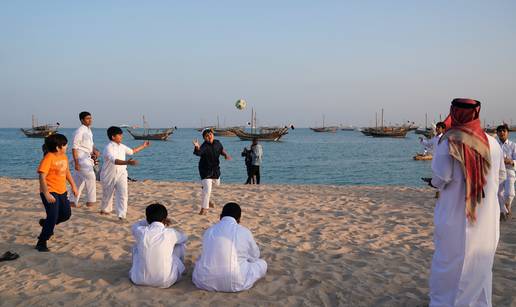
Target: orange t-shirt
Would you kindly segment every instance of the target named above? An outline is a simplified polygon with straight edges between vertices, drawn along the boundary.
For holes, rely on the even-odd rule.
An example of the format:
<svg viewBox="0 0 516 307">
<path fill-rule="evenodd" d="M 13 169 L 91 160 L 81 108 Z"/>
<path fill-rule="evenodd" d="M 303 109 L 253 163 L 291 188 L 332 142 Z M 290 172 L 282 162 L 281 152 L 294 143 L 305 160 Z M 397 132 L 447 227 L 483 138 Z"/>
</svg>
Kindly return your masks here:
<svg viewBox="0 0 516 307">
<path fill-rule="evenodd" d="M 38 173 L 46 173 L 46 180 L 49 192 L 54 192 L 60 194 L 66 193 L 66 176 L 68 169 L 68 159 L 66 155 L 49 152 L 45 156 L 40 163 L 38 169 Z"/>
</svg>

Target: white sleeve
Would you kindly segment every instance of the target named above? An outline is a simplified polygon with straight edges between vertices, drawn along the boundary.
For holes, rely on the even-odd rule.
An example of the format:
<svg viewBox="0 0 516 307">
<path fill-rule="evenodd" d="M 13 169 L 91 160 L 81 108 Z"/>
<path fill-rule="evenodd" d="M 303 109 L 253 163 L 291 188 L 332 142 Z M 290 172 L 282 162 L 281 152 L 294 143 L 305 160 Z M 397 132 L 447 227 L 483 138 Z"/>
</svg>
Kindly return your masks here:
<svg viewBox="0 0 516 307">
<path fill-rule="evenodd" d="M 433 172 L 431 184 L 439 189 L 443 189 L 448 183 L 452 181 L 453 177 L 453 159 L 449 153 L 449 144 L 447 140 L 442 141 L 434 151 L 431 169 L 432 167 L 432 174 Z"/>
<path fill-rule="evenodd" d="M 132 149 L 125 145 L 124 146 L 123 144 L 126 155 L 133 155 L 134 153 Z"/>
<path fill-rule="evenodd" d="M 499 183 L 501 183 L 505 181 L 507 176 L 505 164 L 504 157 L 504 153 L 501 147 L 499 145 L 500 157 L 499 176 Z"/>
<path fill-rule="evenodd" d="M 148 226 L 148 224 L 146 220 L 144 219 L 141 220 L 133 224 L 131 228 L 131 232 L 135 239 L 137 239 L 139 238 L 141 233 L 139 230 L 140 227 L 143 226 Z"/>
<path fill-rule="evenodd" d="M 260 258 L 260 252 L 258 247 L 253 237 L 252 233 L 248 230 L 246 231 L 248 232 L 247 239 L 249 244 L 249 248 L 248 253 L 250 258 L 250 262 L 253 262 Z"/>
<path fill-rule="evenodd" d="M 103 155 L 104 159 L 104 160 L 112 162 L 114 165 L 116 158 L 113 152 L 112 146 L 109 145 L 109 144 L 105 147 Z"/>
<path fill-rule="evenodd" d="M 82 132 L 80 128 L 78 128 L 75 132 L 73 136 L 73 137 L 72 149 L 79 149 L 81 145 L 82 137 Z"/>
</svg>

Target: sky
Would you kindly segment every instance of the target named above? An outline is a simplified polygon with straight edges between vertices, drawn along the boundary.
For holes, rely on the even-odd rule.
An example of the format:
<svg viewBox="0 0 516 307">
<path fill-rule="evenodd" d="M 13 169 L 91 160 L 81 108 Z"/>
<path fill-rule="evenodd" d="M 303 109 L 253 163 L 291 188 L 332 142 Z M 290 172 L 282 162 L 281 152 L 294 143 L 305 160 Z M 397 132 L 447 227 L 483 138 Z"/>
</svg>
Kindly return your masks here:
<svg viewBox="0 0 516 307">
<path fill-rule="evenodd" d="M 385 123 L 413 121 L 423 125 L 426 113 L 431 122 L 447 115 L 450 102 L 454 97 L 471 97 L 484 103 L 481 116 L 487 123 L 516 122 L 516 1 L 98 1 L 0 1 L 0 127 L 29 127 L 34 114 L 41 123 L 59 122 L 65 127 L 79 126 L 78 113 L 85 110 L 92 113 L 95 127 L 125 124 L 140 124 L 144 114 L 152 127 L 195 127 L 217 123 L 217 116 L 221 125 L 242 125 L 250 120 L 252 107 L 256 112 L 259 125 L 278 125 L 293 124 L 298 127 L 320 126 L 324 115 L 326 125 L 374 125 L 375 117 L 383 107 Z M 245 110 L 237 110 L 234 103 L 243 98 L 249 103 Z"/>
</svg>

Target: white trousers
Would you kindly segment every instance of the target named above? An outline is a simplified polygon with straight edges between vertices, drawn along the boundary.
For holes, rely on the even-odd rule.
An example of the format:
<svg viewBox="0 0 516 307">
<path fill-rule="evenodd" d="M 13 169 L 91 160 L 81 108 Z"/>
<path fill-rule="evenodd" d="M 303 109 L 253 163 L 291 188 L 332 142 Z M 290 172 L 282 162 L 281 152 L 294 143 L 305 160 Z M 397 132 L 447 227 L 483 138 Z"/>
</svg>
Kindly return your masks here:
<svg viewBox="0 0 516 307">
<path fill-rule="evenodd" d="M 220 185 L 220 178 L 218 179 L 203 179 L 201 180 L 202 188 L 202 202 L 201 207 L 206 209 L 209 208 L 209 203 L 213 184 L 217 186 Z"/>
<path fill-rule="evenodd" d="M 122 172 L 114 178 L 109 178 L 102 180 L 102 190 L 103 192 L 101 206 L 101 210 L 105 212 L 111 212 L 113 203 L 113 195 L 115 198 L 115 210 L 118 217 L 122 218 L 126 218 L 127 210 L 128 197 L 128 193 L 127 172 Z"/>
<path fill-rule="evenodd" d="M 95 173 L 93 169 L 93 165 L 89 165 L 88 163 L 80 163 L 80 171 L 74 171 L 73 178 L 77 188 L 78 194 L 76 198 L 73 193 L 69 193 L 70 202 L 77 203 L 79 200 L 83 189 L 86 188 L 87 202 L 92 202 L 90 203 L 96 202 L 96 177 Z"/>
<path fill-rule="evenodd" d="M 507 213 L 508 211 L 506 208 L 505 204 L 509 204 L 506 206 L 511 209 L 512 202 L 515 196 L 515 186 L 514 186 L 516 178 L 514 170 L 507 170 L 507 177 L 505 181 L 500 184 L 499 189 L 498 196 L 500 207 L 500 213 Z"/>
</svg>

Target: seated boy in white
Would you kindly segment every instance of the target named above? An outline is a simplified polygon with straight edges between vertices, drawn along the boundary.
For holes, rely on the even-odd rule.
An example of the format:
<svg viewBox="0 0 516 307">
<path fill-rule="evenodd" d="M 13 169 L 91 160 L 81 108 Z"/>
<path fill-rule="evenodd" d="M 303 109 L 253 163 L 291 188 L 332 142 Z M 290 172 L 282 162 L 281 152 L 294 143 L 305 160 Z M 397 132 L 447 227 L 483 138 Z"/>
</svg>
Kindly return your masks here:
<svg viewBox="0 0 516 307">
<path fill-rule="evenodd" d="M 232 292 L 236 292 L 250 289 L 257 280 L 265 276 L 267 269 L 267 263 L 262 259 L 260 259 L 260 251 L 251 233 L 247 228 L 240 225 L 241 210 L 239 205 L 235 203 L 229 203 L 224 206 L 220 217 L 220 221 L 206 230 L 203 236 L 202 255 L 197 259 L 193 274 L 193 282 L 198 288 L 210 291 Z"/>
<path fill-rule="evenodd" d="M 166 228 L 171 223 L 167 217 L 168 213 L 165 207 L 158 203 L 149 205 L 146 209 L 146 220 L 140 220 L 132 226 L 132 234 L 136 241 L 133 247 L 132 267 L 129 273 L 131 281 L 135 284 L 163 288 L 167 288 L 174 284 L 185 270 L 184 262 L 185 244 L 188 238 L 185 234 L 172 228 Z"/>
</svg>

